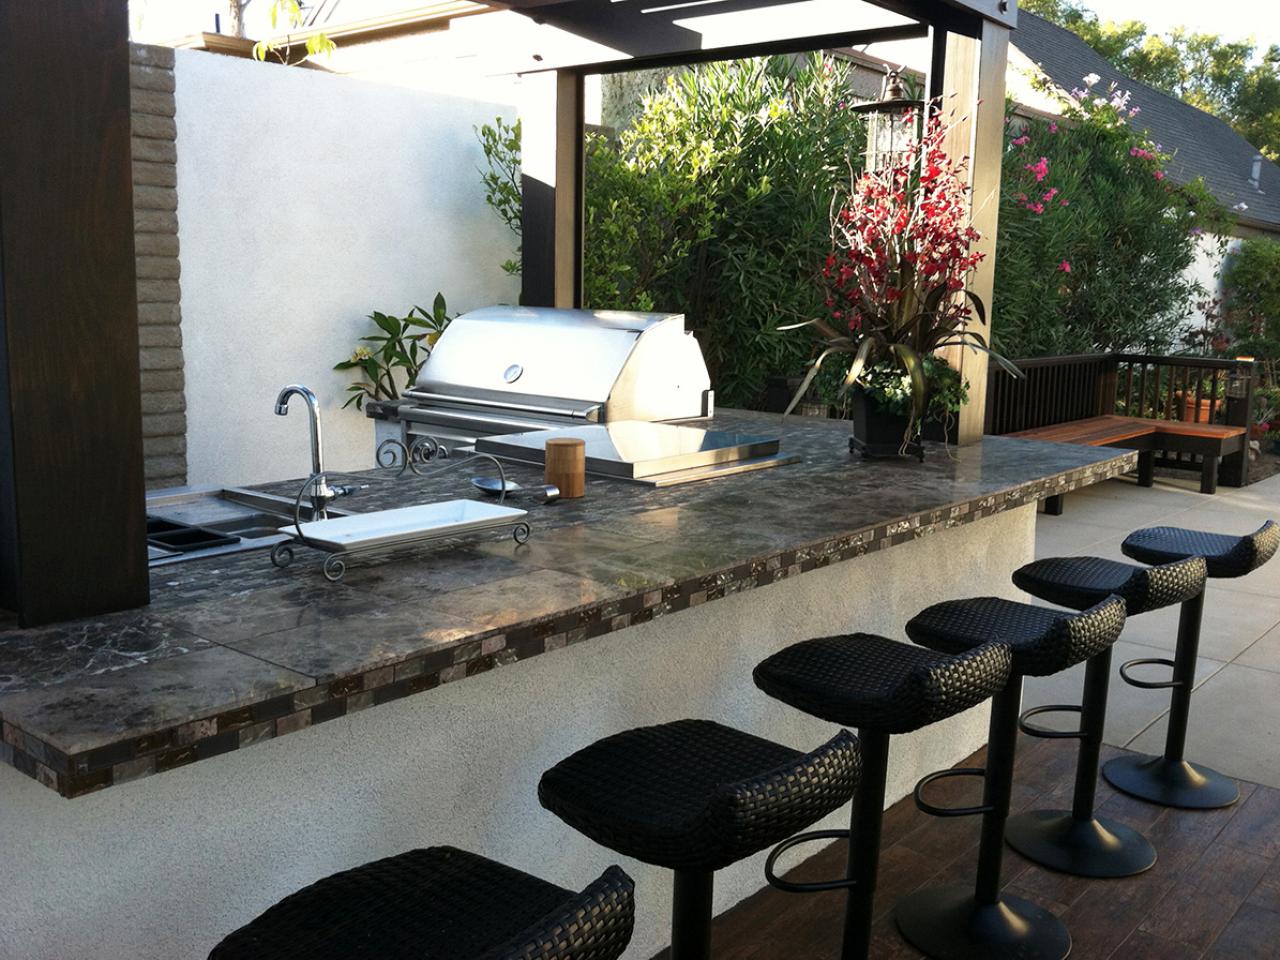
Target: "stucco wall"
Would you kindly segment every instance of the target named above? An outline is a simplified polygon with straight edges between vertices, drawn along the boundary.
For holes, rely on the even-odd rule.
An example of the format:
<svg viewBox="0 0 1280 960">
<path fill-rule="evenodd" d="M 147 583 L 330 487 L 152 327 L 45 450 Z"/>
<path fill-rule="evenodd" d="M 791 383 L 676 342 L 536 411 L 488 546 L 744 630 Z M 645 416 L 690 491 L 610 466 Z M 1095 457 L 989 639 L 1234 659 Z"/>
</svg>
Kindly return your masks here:
<svg viewBox="0 0 1280 960">
<path fill-rule="evenodd" d="M 1008 574 L 1033 556 L 1035 506 L 1030 505 L 893 548 L 736 595 L 167 773 L 67 802 L 8 766 L 0 766 L 0 833 L 6 840 L 0 875 L 6 906 L 0 913 L 0 960 L 193 960 L 204 957 L 219 938 L 289 892 L 331 872 L 418 846 L 449 843 L 493 856 L 567 886 L 580 888 L 615 861 L 637 880 L 637 928 L 628 959 L 645 960 L 666 944 L 670 911 L 670 873 L 610 854 L 539 808 L 535 790 L 541 772 L 570 752 L 619 729 L 689 716 L 715 719 L 800 748 L 812 748 L 833 734 L 835 728 L 773 701 L 751 685 L 751 668 L 771 652 L 803 638 L 858 629 L 902 638 L 902 624 L 929 602 L 981 593 L 1014 596 Z M 888 801 L 903 797 L 920 775 L 964 758 L 985 741 L 986 707 L 892 741 Z M 717 873 L 715 905 L 720 912 L 763 885 L 761 855 Z M 847 809 L 829 818 L 828 827 L 847 823 Z"/>
<path fill-rule="evenodd" d="M 337 469 L 371 465 L 373 425 L 354 410 L 341 410 L 350 376 L 331 370 L 373 326 L 364 317 L 373 310 L 402 314 L 416 303 L 428 308 L 437 290 L 443 291 L 453 312 L 517 299 L 517 284 L 499 269 L 513 246 L 506 228 L 485 204 L 477 168 L 484 162 L 472 127 L 512 110 L 503 105 L 454 97 L 181 49 L 175 61 L 183 331 L 188 429 L 188 480 L 192 484 L 266 481 L 304 474 L 309 465 L 307 427 L 299 411 L 284 419 L 272 415 L 273 399 L 282 385 L 299 381 L 312 387 L 322 399 L 327 466 Z"/>
</svg>

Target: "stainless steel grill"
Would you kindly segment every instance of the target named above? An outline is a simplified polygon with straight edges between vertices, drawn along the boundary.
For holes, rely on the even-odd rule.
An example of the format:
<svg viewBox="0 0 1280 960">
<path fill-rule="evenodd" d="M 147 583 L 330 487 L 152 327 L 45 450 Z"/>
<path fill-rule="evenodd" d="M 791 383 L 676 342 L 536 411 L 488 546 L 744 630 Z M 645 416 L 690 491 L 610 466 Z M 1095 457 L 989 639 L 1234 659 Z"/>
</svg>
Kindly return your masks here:
<svg viewBox="0 0 1280 960">
<path fill-rule="evenodd" d="M 480 437 L 583 424 L 619 421 L 676 421 L 710 417 L 714 411 L 713 393 L 699 344 L 684 328 L 684 315 L 520 307 L 489 307 L 454 318 L 437 343 L 413 386 L 397 404 L 374 404 L 369 415 L 384 422 L 381 436 L 419 434 L 471 444 Z"/>
</svg>

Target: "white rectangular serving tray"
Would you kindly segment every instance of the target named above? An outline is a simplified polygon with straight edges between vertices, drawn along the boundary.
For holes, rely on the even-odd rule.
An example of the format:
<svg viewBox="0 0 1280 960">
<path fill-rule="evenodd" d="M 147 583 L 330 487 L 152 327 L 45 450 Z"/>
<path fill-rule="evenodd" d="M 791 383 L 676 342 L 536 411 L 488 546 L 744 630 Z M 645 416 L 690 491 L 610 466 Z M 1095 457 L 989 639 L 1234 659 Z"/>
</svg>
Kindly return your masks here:
<svg viewBox="0 0 1280 960">
<path fill-rule="evenodd" d="M 299 529 L 307 545 L 339 553 L 378 548 L 513 524 L 525 517 L 528 511 L 475 500 L 459 499 L 444 502 L 378 511 L 304 523 L 297 527 L 292 525 L 279 528 L 281 533 L 296 537 Z"/>
</svg>

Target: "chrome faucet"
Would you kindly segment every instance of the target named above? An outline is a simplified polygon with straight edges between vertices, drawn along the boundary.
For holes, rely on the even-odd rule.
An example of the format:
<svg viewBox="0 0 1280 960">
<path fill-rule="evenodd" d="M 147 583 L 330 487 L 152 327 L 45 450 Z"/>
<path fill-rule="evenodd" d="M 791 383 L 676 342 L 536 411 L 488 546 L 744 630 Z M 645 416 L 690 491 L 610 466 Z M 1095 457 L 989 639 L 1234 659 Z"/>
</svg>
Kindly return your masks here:
<svg viewBox="0 0 1280 960">
<path fill-rule="evenodd" d="M 308 408 L 309 418 L 313 477 L 311 498 L 313 519 L 327 519 L 327 504 L 338 495 L 327 483 L 324 473 L 322 447 L 321 420 L 318 400 L 314 392 L 304 385 L 292 384 L 283 388 L 278 395 L 275 404 L 274 411 L 277 416 L 287 416 L 290 398 L 294 395 L 302 397 Z"/>
</svg>

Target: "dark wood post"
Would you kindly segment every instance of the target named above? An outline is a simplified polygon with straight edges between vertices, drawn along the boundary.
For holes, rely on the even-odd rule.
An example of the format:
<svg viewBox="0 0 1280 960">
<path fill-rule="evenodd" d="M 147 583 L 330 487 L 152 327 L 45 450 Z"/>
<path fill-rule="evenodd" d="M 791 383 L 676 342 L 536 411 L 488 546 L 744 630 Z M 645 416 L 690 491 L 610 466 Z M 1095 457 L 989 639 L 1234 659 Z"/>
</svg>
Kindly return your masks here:
<svg viewBox="0 0 1280 960">
<path fill-rule="evenodd" d="M 1254 400 L 1258 379 L 1258 364 L 1253 361 L 1239 361 L 1227 380 L 1227 395 L 1225 407 L 1225 422 L 1229 425 L 1246 427 L 1243 449 L 1239 452 L 1222 458 L 1219 476 L 1222 482 L 1231 486 L 1241 487 L 1248 484 L 1249 445 L 1253 423 L 1255 419 Z"/>
<path fill-rule="evenodd" d="M 23 625 L 35 625 L 142 605 L 148 598 L 130 146 L 130 92 L 127 6 L 123 0 L 43 0 L 0 3 L 0 402 L 0 603 L 17 611 Z"/>
</svg>

